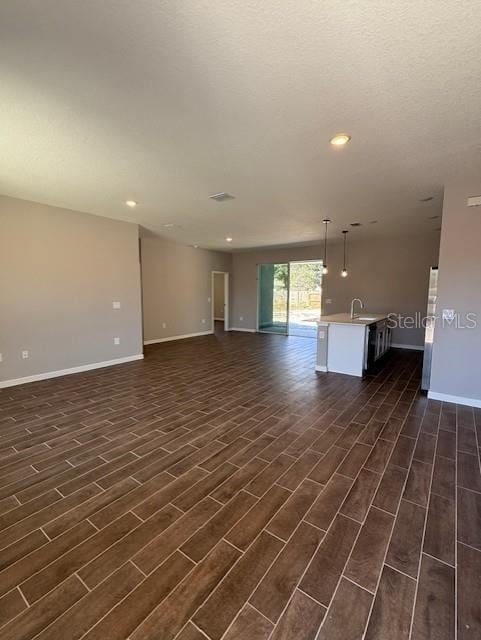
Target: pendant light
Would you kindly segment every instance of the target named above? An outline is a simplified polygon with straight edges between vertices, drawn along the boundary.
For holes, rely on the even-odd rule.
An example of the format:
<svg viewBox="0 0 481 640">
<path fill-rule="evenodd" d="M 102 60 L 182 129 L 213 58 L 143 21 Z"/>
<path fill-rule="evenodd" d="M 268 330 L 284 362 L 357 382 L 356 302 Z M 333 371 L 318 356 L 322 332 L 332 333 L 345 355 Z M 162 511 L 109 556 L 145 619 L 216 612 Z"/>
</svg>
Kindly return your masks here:
<svg viewBox="0 0 481 640">
<path fill-rule="evenodd" d="M 341 272 L 341 276 L 345 278 L 346 276 L 347 278 L 348 274 L 346 262 L 346 246 L 347 236 L 348 230 L 344 230 L 342 231 L 344 238 L 344 251 L 343 268 Z"/>
<path fill-rule="evenodd" d="M 328 224 L 332 221 L 329 219 L 323 219 L 322 223 L 323 222 L 325 226 L 324 248 L 324 255 L 322 272 L 323 276 L 328 274 L 327 258 L 327 244 L 328 230 L 327 232 Z"/>
</svg>

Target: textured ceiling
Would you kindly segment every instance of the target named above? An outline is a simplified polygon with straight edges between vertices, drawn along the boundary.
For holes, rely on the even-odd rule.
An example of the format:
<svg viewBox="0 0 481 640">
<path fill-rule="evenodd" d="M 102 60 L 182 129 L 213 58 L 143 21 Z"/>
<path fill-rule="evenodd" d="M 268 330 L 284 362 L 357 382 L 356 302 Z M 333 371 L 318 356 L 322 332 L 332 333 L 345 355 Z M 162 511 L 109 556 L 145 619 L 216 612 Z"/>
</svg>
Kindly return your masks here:
<svg viewBox="0 0 481 640">
<path fill-rule="evenodd" d="M 320 220 L 329 215 L 334 238 L 351 221 L 365 223 L 351 235 L 421 232 L 439 226 L 439 220 L 428 218 L 441 213 L 442 185 L 448 175 L 481 165 L 481 3 L 477 0 L 424 0 L 405 2 L 346 0 L 81 0 L 13 0 L 0 3 L 0 193 L 140 223 L 146 230 L 200 246 L 226 249 L 225 235 L 234 236 L 233 248 L 312 242 L 321 236 Z M 344 149 L 331 148 L 328 138 L 342 130 L 352 135 L 352 142 Z M 208 200 L 208 194 L 229 191 L 236 199 L 221 203 Z M 129 197 L 140 203 L 133 211 L 123 204 Z M 430 196 L 435 200 L 422 204 L 418 200 Z"/>
</svg>

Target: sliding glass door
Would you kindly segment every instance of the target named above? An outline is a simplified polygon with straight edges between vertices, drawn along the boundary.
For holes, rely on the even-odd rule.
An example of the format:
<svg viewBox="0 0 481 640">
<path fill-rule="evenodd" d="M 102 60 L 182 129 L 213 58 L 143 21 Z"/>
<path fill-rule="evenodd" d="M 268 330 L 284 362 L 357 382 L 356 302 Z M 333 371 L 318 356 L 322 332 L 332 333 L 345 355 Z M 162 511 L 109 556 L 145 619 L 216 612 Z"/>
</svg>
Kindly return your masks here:
<svg viewBox="0 0 481 640">
<path fill-rule="evenodd" d="M 259 286 L 258 307 L 258 330 L 262 332 L 276 333 L 287 335 L 288 331 L 289 317 L 288 311 L 289 289 L 289 263 L 276 263 L 274 264 L 265 264 L 259 265 L 258 282 Z"/>
<path fill-rule="evenodd" d="M 317 323 L 320 317 L 321 289 L 321 278 L 322 262 L 313 261 L 261 264 L 258 268 L 258 331 L 315 338 Z"/>
<path fill-rule="evenodd" d="M 291 262 L 289 270 L 289 318 L 288 335 L 316 338 L 317 323 L 320 319 L 321 305 L 321 293 L 322 263 L 318 261 L 302 261 L 300 262 Z"/>
</svg>

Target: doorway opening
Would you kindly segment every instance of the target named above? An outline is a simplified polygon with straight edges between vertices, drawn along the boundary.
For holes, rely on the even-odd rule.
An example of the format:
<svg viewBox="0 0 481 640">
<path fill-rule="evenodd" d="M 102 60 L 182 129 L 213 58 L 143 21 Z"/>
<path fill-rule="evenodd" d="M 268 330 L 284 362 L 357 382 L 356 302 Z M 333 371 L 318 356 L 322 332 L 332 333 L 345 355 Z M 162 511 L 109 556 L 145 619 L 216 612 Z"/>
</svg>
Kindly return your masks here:
<svg viewBox="0 0 481 640">
<path fill-rule="evenodd" d="M 211 278 L 212 327 L 214 334 L 217 327 L 225 331 L 229 331 L 229 316 L 228 312 L 229 308 L 229 272 L 212 271 Z"/>
<path fill-rule="evenodd" d="M 259 265 L 258 279 L 258 331 L 263 332 L 316 338 L 316 322 L 320 319 L 321 303 L 322 261 L 318 260 L 310 261 L 293 261 L 282 263 L 263 264 Z"/>
</svg>

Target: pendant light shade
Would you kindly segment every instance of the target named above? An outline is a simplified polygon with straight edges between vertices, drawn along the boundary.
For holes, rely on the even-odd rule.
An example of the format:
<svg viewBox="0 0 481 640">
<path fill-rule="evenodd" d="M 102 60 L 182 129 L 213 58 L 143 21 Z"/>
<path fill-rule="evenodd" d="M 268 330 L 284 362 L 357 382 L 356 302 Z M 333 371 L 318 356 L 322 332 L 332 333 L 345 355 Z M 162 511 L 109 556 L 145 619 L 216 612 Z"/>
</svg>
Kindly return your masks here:
<svg viewBox="0 0 481 640">
<path fill-rule="evenodd" d="M 348 276 L 347 266 L 346 255 L 346 250 L 347 236 L 348 230 L 344 230 L 342 231 L 344 238 L 344 253 L 343 264 L 343 268 L 341 272 L 341 276 L 345 278 L 346 277 Z"/>
<path fill-rule="evenodd" d="M 322 274 L 325 275 L 328 273 L 327 258 L 327 239 L 328 233 L 327 228 L 329 223 L 331 222 L 330 219 L 323 219 L 323 221 L 322 221 L 325 226 L 324 248 L 324 256 L 323 261 Z"/>
</svg>

